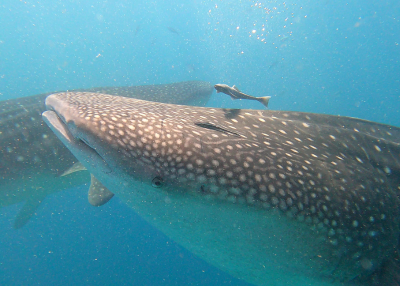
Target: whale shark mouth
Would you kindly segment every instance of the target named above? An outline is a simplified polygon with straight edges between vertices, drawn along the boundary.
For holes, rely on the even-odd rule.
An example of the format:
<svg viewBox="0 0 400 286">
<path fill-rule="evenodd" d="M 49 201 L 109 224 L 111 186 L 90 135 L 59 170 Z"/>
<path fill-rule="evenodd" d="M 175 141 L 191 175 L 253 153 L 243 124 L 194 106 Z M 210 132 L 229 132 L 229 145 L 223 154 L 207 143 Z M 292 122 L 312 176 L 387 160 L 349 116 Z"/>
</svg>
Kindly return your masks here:
<svg viewBox="0 0 400 286">
<path fill-rule="evenodd" d="M 46 102 L 47 111 L 43 112 L 42 117 L 59 139 L 71 150 L 83 154 L 90 159 L 92 163 L 101 165 L 104 173 L 108 174 L 112 173 L 112 169 L 106 161 L 96 149 L 96 148 L 85 135 L 85 133 L 81 132 L 73 120 L 73 115 L 69 114 L 68 107 L 52 95 L 47 97 Z"/>
</svg>

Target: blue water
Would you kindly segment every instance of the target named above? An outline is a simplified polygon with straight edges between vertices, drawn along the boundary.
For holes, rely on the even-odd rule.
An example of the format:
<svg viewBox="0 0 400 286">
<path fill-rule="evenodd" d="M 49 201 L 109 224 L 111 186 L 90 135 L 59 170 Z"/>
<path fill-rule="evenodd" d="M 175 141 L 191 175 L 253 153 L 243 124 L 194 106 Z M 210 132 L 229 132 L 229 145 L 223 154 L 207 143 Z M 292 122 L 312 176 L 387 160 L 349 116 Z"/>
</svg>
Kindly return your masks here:
<svg viewBox="0 0 400 286">
<path fill-rule="evenodd" d="M 172 1 L 69 1 L 51 0 L 29 1 L 1 0 L 0 8 L 0 100 L 59 90 L 100 86 L 154 84 L 190 80 L 201 80 L 238 86 L 244 92 L 257 96 L 271 95 L 270 108 L 345 115 L 400 126 L 400 1 L 345 1 L 339 0 L 283 2 L 277 1 Z M 87 204 L 86 186 L 47 197 L 36 215 L 22 230 L 12 230 L 12 222 L 21 205 L 0 209 L 0 285 L 248 285 L 210 266 L 177 245 L 145 222 L 116 198 L 101 208 L 93 208 Z M 263 108 L 259 103 L 248 101 L 232 101 L 228 96 L 214 94 L 209 106 L 244 108 Z"/>
</svg>

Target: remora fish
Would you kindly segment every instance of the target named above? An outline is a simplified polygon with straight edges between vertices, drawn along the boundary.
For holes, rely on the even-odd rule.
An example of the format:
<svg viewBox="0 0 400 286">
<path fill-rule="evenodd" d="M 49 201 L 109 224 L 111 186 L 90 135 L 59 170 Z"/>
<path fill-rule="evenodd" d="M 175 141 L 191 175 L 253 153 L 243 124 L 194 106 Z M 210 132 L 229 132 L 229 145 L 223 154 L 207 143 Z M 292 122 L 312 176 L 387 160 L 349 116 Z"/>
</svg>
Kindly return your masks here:
<svg viewBox="0 0 400 286">
<path fill-rule="evenodd" d="M 44 197 L 54 192 L 80 185 L 90 181 L 89 177 L 87 172 L 75 172 L 67 176 L 60 176 L 74 171 L 72 167 L 79 167 L 75 158 L 42 121 L 41 114 L 45 109 L 44 101 L 47 94 L 38 95 L 3 101 L 0 102 L 0 207 L 26 201 L 15 221 L 14 228 L 21 228 L 36 211 Z M 89 89 L 85 91 L 99 92 L 163 102 L 198 105 L 202 105 L 207 102 L 213 90 L 212 86 L 209 82 L 193 81 L 169 84 L 123 87 L 104 87 Z M 89 201 L 94 205 L 102 205 L 112 197 L 106 192 L 101 197 L 94 190 L 99 183 L 93 178 L 89 194 Z"/>
<path fill-rule="evenodd" d="M 234 85 L 231 87 L 225 84 L 217 84 L 213 86 L 219 94 L 221 92 L 229 95 L 233 99 L 243 99 L 254 100 L 258 101 L 264 105 L 266 107 L 268 107 L 268 104 L 271 97 L 270 96 L 260 97 L 254 97 L 241 92 L 238 88 Z"/>
<path fill-rule="evenodd" d="M 71 151 L 101 182 L 151 223 L 179 243 L 207 261 L 237 277 L 258 285 L 347 285 L 354 282 L 360 285 L 399 285 L 397 254 L 400 221 L 398 191 L 400 187 L 400 128 L 352 118 L 318 114 L 278 111 L 239 110 L 234 117 L 222 109 L 183 106 L 157 103 L 106 95 L 82 93 L 61 93 L 48 96 L 46 100 L 47 111 L 43 113 L 44 120 Z"/>
</svg>

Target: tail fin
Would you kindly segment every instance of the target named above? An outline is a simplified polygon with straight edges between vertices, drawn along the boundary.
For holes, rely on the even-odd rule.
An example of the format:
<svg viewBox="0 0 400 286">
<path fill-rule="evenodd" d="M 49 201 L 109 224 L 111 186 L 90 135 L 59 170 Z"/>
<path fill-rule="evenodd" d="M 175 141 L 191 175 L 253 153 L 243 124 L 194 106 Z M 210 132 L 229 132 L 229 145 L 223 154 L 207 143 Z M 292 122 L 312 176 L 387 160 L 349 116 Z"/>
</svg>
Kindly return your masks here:
<svg viewBox="0 0 400 286">
<path fill-rule="evenodd" d="M 256 99 L 266 107 L 268 107 L 268 104 L 271 97 L 269 96 L 265 96 L 267 97 L 259 97 Z"/>
</svg>

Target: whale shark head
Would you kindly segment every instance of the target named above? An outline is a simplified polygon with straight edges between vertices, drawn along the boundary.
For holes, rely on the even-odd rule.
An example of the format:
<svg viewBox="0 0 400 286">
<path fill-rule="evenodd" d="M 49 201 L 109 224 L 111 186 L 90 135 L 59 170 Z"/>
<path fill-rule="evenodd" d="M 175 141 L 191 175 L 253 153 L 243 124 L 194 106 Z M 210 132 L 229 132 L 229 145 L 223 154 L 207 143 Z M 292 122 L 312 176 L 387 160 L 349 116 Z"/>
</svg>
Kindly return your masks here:
<svg viewBox="0 0 400 286">
<path fill-rule="evenodd" d="M 40 205 L 49 194 L 86 183 L 90 180 L 89 201 L 92 205 L 99 206 L 105 203 L 111 198 L 113 194 L 106 194 L 105 188 L 99 186 L 94 176 L 89 178 L 87 172 L 76 172 L 83 169 L 69 150 L 65 147 L 43 122 L 41 115 L 45 110 L 44 100 L 50 93 L 30 96 L 0 101 L 0 207 L 24 202 L 23 206 L 18 213 L 14 222 L 14 228 L 22 228 L 37 211 Z M 189 105 L 205 105 L 214 89 L 210 83 L 202 81 L 187 81 L 168 84 L 133 86 L 116 86 L 71 90 L 75 92 L 83 92 L 104 93 L 159 102 Z M 105 190 L 100 194 L 98 190 Z M 93 189 L 98 191 L 93 193 Z"/>
<path fill-rule="evenodd" d="M 303 281 L 305 285 L 334 285 L 338 283 L 374 279 L 387 260 L 395 256 L 399 234 L 399 214 L 400 130 L 394 127 L 351 118 L 297 112 L 233 110 L 172 105 L 101 94 L 75 93 L 51 94 L 46 100 L 47 111 L 43 113 L 44 120 L 71 151 L 106 187 L 120 197 L 156 226 L 193 252 L 233 275 L 259 285 L 272 281 L 278 285 L 291 285 L 296 281 Z"/>
</svg>

